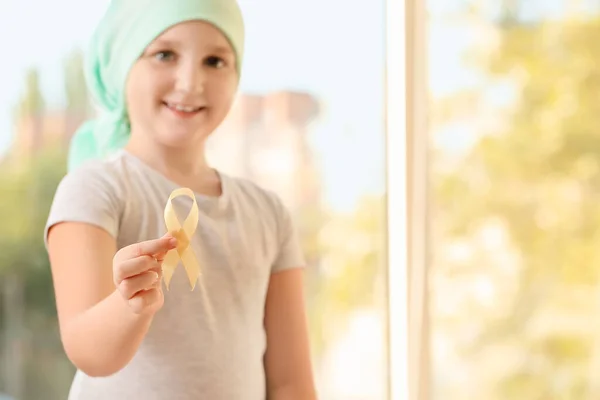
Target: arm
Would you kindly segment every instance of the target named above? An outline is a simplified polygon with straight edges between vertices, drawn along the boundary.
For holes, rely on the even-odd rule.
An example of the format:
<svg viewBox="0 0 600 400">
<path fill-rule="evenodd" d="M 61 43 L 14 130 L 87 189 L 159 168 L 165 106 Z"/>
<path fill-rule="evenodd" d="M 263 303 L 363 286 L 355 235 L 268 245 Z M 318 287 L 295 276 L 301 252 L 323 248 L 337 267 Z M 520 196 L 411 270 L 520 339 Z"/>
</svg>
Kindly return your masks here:
<svg viewBox="0 0 600 400">
<path fill-rule="evenodd" d="M 267 348 L 265 356 L 265 367 L 267 380 L 268 400 L 317 400 L 314 383 L 310 355 L 310 350 L 303 292 L 303 268 L 293 268 L 273 273 L 269 284 L 265 308 L 265 326 L 267 337 Z"/>
<path fill-rule="evenodd" d="M 135 314 L 115 288 L 112 275 L 112 264 L 116 249 L 115 239 L 103 229 L 84 223 L 65 222 L 58 224 L 51 228 L 48 234 L 48 249 L 55 292 L 61 337 L 66 354 L 76 367 L 91 376 L 108 376 L 120 370 L 132 359 L 148 329 L 152 319 L 152 314 Z"/>
</svg>

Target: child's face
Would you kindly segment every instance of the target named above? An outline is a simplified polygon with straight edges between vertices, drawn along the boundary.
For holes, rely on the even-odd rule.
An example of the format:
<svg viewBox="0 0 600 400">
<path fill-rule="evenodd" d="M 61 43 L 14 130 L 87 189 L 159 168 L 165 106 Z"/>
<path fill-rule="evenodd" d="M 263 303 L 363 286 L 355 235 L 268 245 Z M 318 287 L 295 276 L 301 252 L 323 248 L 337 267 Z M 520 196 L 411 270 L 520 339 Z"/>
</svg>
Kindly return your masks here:
<svg viewBox="0 0 600 400">
<path fill-rule="evenodd" d="M 235 54 L 228 41 L 218 29 L 209 23 L 198 21 L 190 21 L 173 26 L 153 41 L 146 49 L 129 74 L 126 90 L 127 109 L 133 135 L 149 135 L 161 145 L 184 148 L 203 141 L 223 121 L 230 109 L 237 89 L 238 79 Z"/>
</svg>

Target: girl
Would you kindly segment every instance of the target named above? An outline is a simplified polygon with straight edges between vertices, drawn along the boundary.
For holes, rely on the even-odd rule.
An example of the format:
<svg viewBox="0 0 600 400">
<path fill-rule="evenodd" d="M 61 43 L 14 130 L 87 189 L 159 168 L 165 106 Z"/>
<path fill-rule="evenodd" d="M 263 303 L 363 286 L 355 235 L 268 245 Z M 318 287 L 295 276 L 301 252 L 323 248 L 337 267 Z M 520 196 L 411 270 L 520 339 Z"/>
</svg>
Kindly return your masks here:
<svg viewBox="0 0 600 400">
<path fill-rule="evenodd" d="M 243 20 L 235 0 L 113 0 L 92 38 L 85 69 L 90 91 L 103 112 L 100 118 L 81 127 L 71 143 L 68 172 L 57 189 L 46 227 L 45 238 L 51 263 L 61 335 L 66 354 L 78 369 L 70 391 L 70 400 L 202 400 L 315 400 L 304 307 L 302 275 L 303 258 L 289 214 L 276 196 L 245 180 L 232 178 L 208 166 L 204 154 L 204 142 L 228 114 L 237 90 L 244 47 Z M 202 269 L 198 284 L 192 292 L 183 267 L 176 268 L 167 292 L 163 287 L 161 265 L 166 252 L 177 247 L 177 239 L 166 233 L 163 210 L 171 192 L 178 187 L 191 188 L 200 211 L 199 223 L 190 244 Z M 172 202 L 181 214 L 187 212 L 193 203 L 191 198 L 177 198 Z"/>
</svg>

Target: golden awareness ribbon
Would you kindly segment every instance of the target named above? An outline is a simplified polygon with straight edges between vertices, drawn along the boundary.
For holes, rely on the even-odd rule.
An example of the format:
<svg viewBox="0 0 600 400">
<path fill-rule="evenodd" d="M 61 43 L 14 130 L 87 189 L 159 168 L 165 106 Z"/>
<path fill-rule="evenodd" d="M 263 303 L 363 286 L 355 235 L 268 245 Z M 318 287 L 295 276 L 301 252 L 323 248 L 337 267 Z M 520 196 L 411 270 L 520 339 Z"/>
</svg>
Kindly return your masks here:
<svg viewBox="0 0 600 400">
<path fill-rule="evenodd" d="M 191 239 L 197 228 L 199 215 L 196 199 L 193 190 L 186 188 L 181 188 L 173 191 L 169 197 L 164 212 L 164 218 L 166 227 L 169 233 L 177 239 L 178 243 L 177 248 L 170 250 L 166 255 L 162 264 L 163 275 L 167 290 L 169 290 L 169 284 L 180 259 L 186 271 L 190 284 L 193 291 L 200 275 L 200 266 L 190 244 Z M 171 201 L 178 196 L 189 196 L 193 201 L 192 206 L 182 225 L 180 223 Z"/>
</svg>

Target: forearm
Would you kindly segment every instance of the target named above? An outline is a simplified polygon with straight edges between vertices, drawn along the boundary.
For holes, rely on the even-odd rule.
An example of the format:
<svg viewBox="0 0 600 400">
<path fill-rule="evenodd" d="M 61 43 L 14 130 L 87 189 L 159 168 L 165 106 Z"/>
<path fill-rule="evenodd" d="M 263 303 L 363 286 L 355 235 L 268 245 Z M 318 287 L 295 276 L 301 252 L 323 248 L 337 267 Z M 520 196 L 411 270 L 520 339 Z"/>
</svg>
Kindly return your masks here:
<svg viewBox="0 0 600 400">
<path fill-rule="evenodd" d="M 148 330 L 152 320 L 152 315 L 138 315 L 132 312 L 119 293 L 116 291 L 97 304 L 67 323 L 61 335 L 66 353 L 76 367 L 91 376 L 106 376 L 114 374 L 125 366 L 132 359 Z"/>
</svg>

